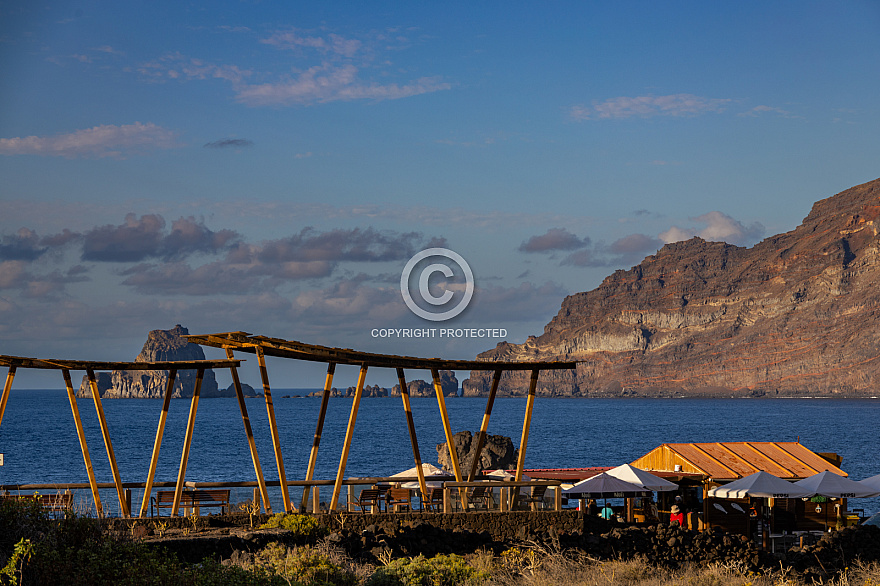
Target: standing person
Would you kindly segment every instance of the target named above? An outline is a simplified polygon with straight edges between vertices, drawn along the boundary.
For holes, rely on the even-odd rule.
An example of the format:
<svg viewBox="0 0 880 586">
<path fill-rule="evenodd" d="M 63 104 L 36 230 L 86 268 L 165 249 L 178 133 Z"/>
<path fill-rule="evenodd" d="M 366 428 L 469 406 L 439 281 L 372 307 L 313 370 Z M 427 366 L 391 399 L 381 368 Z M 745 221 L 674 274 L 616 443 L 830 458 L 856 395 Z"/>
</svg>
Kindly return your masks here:
<svg viewBox="0 0 880 586">
<path fill-rule="evenodd" d="M 610 520 L 614 518 L 614 512 L 610 505 L 609 506 L 606 502 L 599 513 L 600 517 L 607 520 Z"/>
<path fill-rule="evenodd" d="M 685 527 L 684 520 L 684 514 L 681 508 L 677 505 L 673 505 L 671 508 L 670 523 L 678 522 L 679 526 Z"/>
</svg>

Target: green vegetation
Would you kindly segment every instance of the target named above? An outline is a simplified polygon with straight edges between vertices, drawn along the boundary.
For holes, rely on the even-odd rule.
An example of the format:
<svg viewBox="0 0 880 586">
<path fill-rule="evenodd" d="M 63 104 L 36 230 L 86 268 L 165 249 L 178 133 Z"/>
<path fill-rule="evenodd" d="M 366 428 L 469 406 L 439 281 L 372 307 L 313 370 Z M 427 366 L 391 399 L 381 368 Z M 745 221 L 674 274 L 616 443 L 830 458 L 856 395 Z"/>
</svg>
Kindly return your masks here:
<svg viewBox="0 0 880 586">
<path fill-rule="evenodd" d="M 367 586 L 453 586 L 465 584 L 479 584 L 488 579 L 489 575 L 475 568 L 467 563 L 464 558 L 454 555 L 438 555 L 432 558 L 426 558 L 420 555 L 416 557 L 399 559 L 392 561 L 387 565 L 377 569 L 366 582 Z"/>
<path fill-rule="evenodd" d="M 174 585 L 179 586 L 450 586 L 454 585 L 509 586 L 645 586 L 701 585 L 710 586 L 805 586 L 814 582 L 795 575 L 782 566 L 760 572 L 750 571 L 744 563 L 694 564 L 677 569 L 656 566 L 643 559 L 621 560 L 596 560 L 579 551 L 547 550 L 532 542 L 509 548 L 497 555 L 485 550 L 464 556 L 450 555 L 399 557 L 395 559 L 390 548 L 371 550 L 383 563 L 379 566 L 352 559 L 344 550 L 323 539 L 328 529 L 307 515 L 276 515 L 263 527 L 281 527 L 293 531 L 297 540 L 309 539 L 308 545 L 288 546 L 275 542 L 253 553 L 240 552 L 230 560 L 206 559 L 197 564 L 184 563 L 157 543 L 133 539 L 143 532 L 98 522 L 94 519 L 72 515 L 64 519 L 50 519 L 34 499 L 10 499 L 0 501 L 0 586 Z M 880 563 L 865 564 L 855 561 L 844 570 L 821 582 L 827 586 L 880 586 Z M 185 525 L 186 534 L 198 528 Z"/>
<path fill-rule="evenodd" d="M 329 534 L 328 528 L 321 524 L 313 517 L 308 515 L 279 513 L 272 516 L 267 522 L 260 526 L 260 528 L 280 528 L 291 531 L 298 537 L 310 540 L 316 540 Z"/>
</svg>

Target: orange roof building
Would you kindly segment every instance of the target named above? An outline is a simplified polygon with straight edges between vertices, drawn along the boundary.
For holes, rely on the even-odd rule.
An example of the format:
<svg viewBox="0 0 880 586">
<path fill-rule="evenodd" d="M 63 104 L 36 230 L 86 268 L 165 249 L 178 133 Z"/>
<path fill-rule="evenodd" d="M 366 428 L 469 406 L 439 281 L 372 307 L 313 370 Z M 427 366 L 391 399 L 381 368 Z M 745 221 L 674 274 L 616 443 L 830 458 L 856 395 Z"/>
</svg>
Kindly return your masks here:
<svg viewBox="0 0 880 586">
<path fill-rule="evenodd" d="M 766 472 L 787 480 L 799 480 L 827 470 L 842 476 L 848 475 L 838 467 L 842 461 L 836 454 L 820 454 L 812 451 L 797 442 L 717 442 L 713 443 L 673 443 L 663 444 L 630 464 L 636 467 L 650 471 L 672 471 L 704 475 L 704 481 L 726 483 L 760 471 Z"/>
</svg>

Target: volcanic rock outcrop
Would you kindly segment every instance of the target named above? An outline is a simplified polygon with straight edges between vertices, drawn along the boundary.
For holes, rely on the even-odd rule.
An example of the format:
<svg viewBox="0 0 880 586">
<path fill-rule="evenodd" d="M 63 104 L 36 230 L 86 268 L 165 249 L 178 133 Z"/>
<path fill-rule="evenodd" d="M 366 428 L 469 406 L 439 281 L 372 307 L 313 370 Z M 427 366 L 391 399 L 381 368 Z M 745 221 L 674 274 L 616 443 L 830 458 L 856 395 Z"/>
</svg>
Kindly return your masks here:
<svg viewBox="0 0 880 586">
<path fill-rule="evenodd" d="M 577 371 L 542 371 L 537 392 L 544 396 L 687 396 L 856 397 L 877 395 L 880 373 L 880 178 L 815 203 L 809 215 L 796 230 L 767 238 L 750 249 L 696 238 L 667 245 L 630 270 L 618 270 L 594 290 L 569 296 L 541 335 L 520 344 L 503 343 L 477 357 L 481 361 L 579 360 Z M 529 372 L 506 372 L 499 388 L 500 394 L 519 396 L 527 393 Z M 466 397 L 487 394 L 492 373 L 474 371 L 463 386 Z"/>
<path fill-rule="evenodd" d="M 518 451 L 514 446 L 511 438 L 500 435 L 486 435 L 485 443 L 480 452 L 477 468 L 477 475 L 485 470 L 496 469 L 508 470 L 515 467 Z M 471 431 L 462 431 L 452 435 L 460 470 L 467 472 L 470 471 L 476 452 L 477 443 Z M 436 446 L 438 454 L 438 462 L 444 470 L 451 472 L 453 468 L 447 443 L 443 442 Z"/>
<path fill-rule="evenodd" d="M 435 392 L 433 382 L 421 380 L 412 380 L 407 382 L 407 389 L 410 397 L 435 397 Z M 459 382 L 453 371 L 445 370 L 439 371 L 440 383 L 444 396 L 449 397 L 458 396 Z M 390 396 L 400 397 L 400 385 L 398 384 L 391 389 Z"/>
<path fill-rule="evenodd" d="M 163 370 L 150 371 L 134 370 L 125 370 L 108 373 L 101 373 L 96 377 L 101 398 L 163 398 L 168 380 L 168 372 Z M 204 360 L 205 356 L 201 346 L 189 342 L 183 336 L 188 334 L 188 329 L 178 324 L 172 330 L 154 330 L 150 332 L 141 352 L 134 361 L 139 362 Z M 197 374 L 196 370 L 178 370 L 172 395 L 173 398 L 192 397 Z M 207 398 L 227 396 L 219 390 L 213 370 L 207 369 L 204 373 L 200 393 L 200 397 Z M 84 377 L 77 396 L 82 397 L 92 397 L 88 377 Z M 254 389 L 243 384 L 245 395 L 254 395 Z"/>
</svg>

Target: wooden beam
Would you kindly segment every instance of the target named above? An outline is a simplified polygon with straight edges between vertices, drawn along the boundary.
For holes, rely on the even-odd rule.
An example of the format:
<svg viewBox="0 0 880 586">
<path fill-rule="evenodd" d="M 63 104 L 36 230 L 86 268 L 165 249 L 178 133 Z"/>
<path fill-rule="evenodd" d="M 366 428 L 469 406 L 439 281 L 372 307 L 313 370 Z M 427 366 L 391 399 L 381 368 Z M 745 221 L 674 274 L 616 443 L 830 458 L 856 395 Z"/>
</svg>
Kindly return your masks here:
<svg viewBox="0 0 880 586">
<path fill-rule="evenodd" d="M 88 368 L 87 375 L 92 392 L 92 395 L 98 416 L 101 429 L 117 492 L 120 503 L 120 508 L 124 517 L 130 517 L 131 515 L 125 495 L 112 444 L 106 419 L 102 405 L 94 370 Z"/>
<path fill-rule="evenodd" d="M 69 371 L 63 368 L 62 373 L 64 379 L 68 397 L 72 412 L 79 442 L 85 465 L 90 487 L 95 505 L 97 518 L 103 518 L 103 509 L 100 497 L 98 485 L 95 476 L 78 407 L 74 390 Z"/>
<path fill-rule="evenodd" d="M 139 516 L 143 518 L 147 516 L 155 473 L 157 466 L 159 454 L 164 434 L 164 429 L 166 422 L 177 374 L 177 369 L 170 369 L 162 406 L 149 468 Z"/>
<path fill-rule="evenodd" d="M 335 363 L 329 362 L 328 366 L 319 414 L 316 426 L 316 429 L 310 454 L 305 480 L 310 481 L 313 477 L 327 409 L 332 388 L 332 383 L 335 371 Z M 306 486 L 303 490 L 303 494 L 300 506 L 300 512 L 306 512 L 310 487 Z M 317 488 L 314 493 L 317 494 Z"/>
<path fill-rule="evenodd" d="M 338 499 L 344 477 L 346 465 L 352 439 L 362 393 L 368 368 L 368 365 L 363 365 L 360 370 L 350 415 L 347 427 L 341 456 L 329 509 L 331 511 L 335 511 L 338 504 Z"/>
<path fill-rule="evenodd" d="M 474 480 L 480 460 L 481 454 L 486 438 L 488 426 L 492 411 L 497 390 L 502 374 L 502 370 L 495 370 L 489 395 L 487 401 L 486 407 L 480 430 L 477 437 L 477 444 L 473 461 L 468 477 L 469 482 Z"/>
<path fill-rule="evenodd" d="M 534 403 L 539 370 L 532 370 L 527 399 L 525 416 L 524 420 L 515 476 L 514 480 L 517 482 L 521 481 L 529 435 L 532 412 Z M 520 490 L 514 490 L 511 499 L 511 509 L 515 511 L 515 503 Z"/>
<path fill-rule="evenodd" d="M 501 362 L 450 360 L 379 354 L 307 344 L 300 342 L 260 336 L 252 336 L 243 332 L 229 332 L 231 333 L 183 336 L 193 343 L 223 348 L 232 347 L 253 353 L 255 348 L 262 348 L 266 355 L 321 362 L 333 362 L 337 364 L 358 365 L 364 364 L 370 367 L 401 368 L 427 370 L 433 369 L 444 370 L 495 370 L 500 368 L 504 370 L 559 369 L 575 369 L 577 363 L 573 361 L 563 362 L 558 361 L 538 362 Z"/>
<path fill-rule="evenodd" d="M 286 479 L 286 473 L 284 465 L 277 425 L 265 358 L 262 348 L 258 347 L 256 350 L 263 387 L 274 452 L 279 478 L 281 489 L 283 506 L 286 513 L 290 513 L 292 509 L 289 494 L 289 490 Z"/>
<path fill-rule="evenodd" d="M 187 463 L 192 440 L 196 416 L 200 394 L 200 390 L 204 374 L 204 369 L 198 369 L 191 404 L 185 436 L 178 476 L 175 487 L 175 491 L 171 514 L 173 516 L 178 516 L 181 499 L 184 486 Z"/>
<path fill-rule="evenodd" d="M 427 495 L 427 489 L 416 433 L 408 391 L 403 368 L 397 368 L 396 370 L 401 391 L 401 395 L 411 442 L 418 478 L 420 490 L 422 495 Z"/>
<path fill-rule="evenodd" d="M 16 370 L 16 366 L 9 366 L 2 396 L 0 399 L 0 424 L 2 424 L 2 420 L 10 393 Z"/>
<path fill-rule="evenodd" d="M 247 439 L 248 444 L 251 455 L 260 493 L 266 512 L 271 514 L 271 505 L 269 499 L 266 483 L 260 463 L 250 422 L 237 369 L 232 366 L 230 369 Z M 233 353 L 232 349 L 226 349 L 226 354 L 229 359 L 233 359 Z"/>
<path fill-rule="evenodd" d="M 455 478 L 457 482 L 462 482 L 462 477 L 458 460 L 457 452 L 451 427 L 447 412 L 438 369 L 431 369 L 433 383 L 440 411 L 443 426 Z M 461 499 L 463 510 L 467 511 L 466 491 L 459 489 L 459 494 Z"/>
<path fill-rule="evenodd" d="M 171 368 L 196 370 L 200 368 L 226 368 L 230 367 L 229 361 L 225 360 L 214 361 L 210 360 L 144 362 L 123 362 L 91 361 L 56 359 L 45 359 L 0 355 L 0 366 L 14 366 L 24 368 L 60 370 L 64 369 L 73 370 L 111 371 L 118 370 L 167 370 Z M 234 366 L 240 366 L 237 360 Z"/>
</svg>

